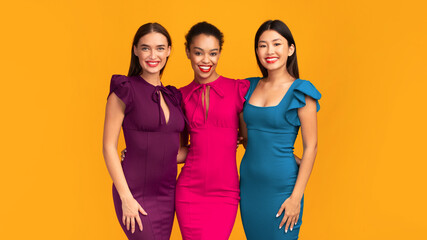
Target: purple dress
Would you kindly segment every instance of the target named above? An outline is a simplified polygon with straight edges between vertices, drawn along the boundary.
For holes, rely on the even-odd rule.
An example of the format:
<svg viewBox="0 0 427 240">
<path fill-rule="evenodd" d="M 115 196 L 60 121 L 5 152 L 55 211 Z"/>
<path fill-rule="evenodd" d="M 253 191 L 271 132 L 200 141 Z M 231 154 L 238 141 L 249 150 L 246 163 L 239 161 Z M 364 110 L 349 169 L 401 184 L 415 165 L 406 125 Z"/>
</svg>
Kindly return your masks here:
<svg viewBox="0 0 427 240">
<path fill-rule="evenodd" d="M 139 76 L 128 77 L 120 75 L 113 75 L 110 87 L 110 94 L 114 92 L 126 105 L 124 118 L 122 126 L 127 150 L 122 166 L 127 183 L 133 196 L 149 215 L 146 216 L 139 214 L 143 224 L 143 232 L 137 226 L 134 234 L 127 230 L 122 221 L 122 207 L 120 197 L 115 187 L 113 185 L 113 199 L 118 220 L 128 238 L 134 240 L 148 239 L 165 240 L 170 238 L 174 216 L 174 204 L 177 169 L 177 155 L 180 143 L 180 132 L 184 129 L 185 123 L 184 116 L 181 109 L 181 93 L 174 87 L 153 86 Z M 160 103 L 159 91 L 161 92 L 170 112 L 169 122 L 166 122 Z"/>
</svg>

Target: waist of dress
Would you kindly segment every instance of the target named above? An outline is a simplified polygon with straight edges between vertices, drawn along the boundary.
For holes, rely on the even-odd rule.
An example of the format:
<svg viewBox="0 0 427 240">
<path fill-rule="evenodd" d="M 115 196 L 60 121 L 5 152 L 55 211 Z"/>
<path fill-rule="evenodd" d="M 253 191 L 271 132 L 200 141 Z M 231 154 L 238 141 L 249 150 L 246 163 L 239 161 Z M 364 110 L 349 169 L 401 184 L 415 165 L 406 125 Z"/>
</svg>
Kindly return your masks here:
<svg viewBox="0 0 427 240">
<path fill-rule="evenodd" d="M 182 132 L 175 129 L 166 129 L 165 126 L 160 126 L 157 128 L 151 128 L 131 128 L 123 127 L 123 132 L 127 132 L 138 133 L 138 132 L 143 133 L 154 133 L 169 134 L 173 134 Z"/>
<path fill-rule="evenodd" d="M 298 129 L 286 129 L 274 128 L 276 129 L 270 128 L 257 128 L 248 126 L 247 129 L 249 131 L 254 131 L 267 134 L 284 134 L 295 135 L 295 137 L 298 133 Z"/>
</svg>

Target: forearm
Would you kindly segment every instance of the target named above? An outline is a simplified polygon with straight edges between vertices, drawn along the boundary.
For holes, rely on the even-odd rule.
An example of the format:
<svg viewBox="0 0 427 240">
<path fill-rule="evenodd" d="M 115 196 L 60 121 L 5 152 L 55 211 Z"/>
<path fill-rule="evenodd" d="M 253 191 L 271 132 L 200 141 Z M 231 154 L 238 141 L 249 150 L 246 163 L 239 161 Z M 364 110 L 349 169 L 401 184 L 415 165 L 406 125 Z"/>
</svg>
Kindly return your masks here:
<svg viewBox="0 0 427 240">
<path fill-rule="evenodd" d="M 296 162 L 299 167 L 301 163 L 301 160 L 298 156 L 294 154 L 294 157 Z"/>
<path fill-rule="evenodd" d="M 248 136 L 247 127 L 243 117 L 243 112 L 239 114 L 239 137 L 241 137 L 243 138 L 241 142 L 246 150 Z"/>
<path fill-rule="evenodd" d="M 298 199 L 299 200 L 301 199 L 303 195 L 310 176 L 313 168 L 314 163 L 317 153 L 317 147 L 308 147 L 310 148 L 305 148 L 303 154 L 300 165 L 298 175 L 293 192 L 292 193 L 292 198 Z"/>
<path fill-rule="evenodd" d="M 185 162 L 188 152 L 188 147 L 184 146 L 183 146 L 179 148 L 177 156 L 177 163 L 180 164 Z"/>
<path fill-rule="evenodd" d="M 109 173 L 113 181 L 115 187 L 120 196 L 121 199 L 129 197 L 132 197 L 132 194 L 127 183 L 120 161 L 115 148 L 110 146 L 111 147 L 104 147 L 103 152 L 106 165 Z"/>
</svg>

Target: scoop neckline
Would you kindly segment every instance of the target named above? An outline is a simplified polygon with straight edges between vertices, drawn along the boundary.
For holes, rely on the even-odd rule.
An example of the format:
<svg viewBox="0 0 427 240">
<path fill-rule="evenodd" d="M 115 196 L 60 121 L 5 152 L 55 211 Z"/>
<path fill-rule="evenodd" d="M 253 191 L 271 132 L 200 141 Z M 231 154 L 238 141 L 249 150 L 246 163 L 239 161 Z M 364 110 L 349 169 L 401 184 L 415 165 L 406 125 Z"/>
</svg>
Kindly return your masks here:
<svg viewBox="0 0 427 240">
<path fill-rule="evenodd" d="M 249 99 L 247 100 L 247 104 L 256 108 L 264 108 L 268 109 L 269 108 L 275 108 L 281 105 L 284 100 L 287 96 L 288 94 L 292 89 L 295 84 L 296 81 L 300 80 L 299 78 L 295 79 L 292 83 L 290 87 L 289 87 L 287 91 L 278 104 L 274 106 L 267 106 L 261 107 L 263 106 L 257 106 L 250 103 L 249 104 L 250 99 L 252 96 L 252 94 L 259 82 L 262 78 L 259 78 L 257 82 L 255 87 L 251 94 Z"/>
</svg>

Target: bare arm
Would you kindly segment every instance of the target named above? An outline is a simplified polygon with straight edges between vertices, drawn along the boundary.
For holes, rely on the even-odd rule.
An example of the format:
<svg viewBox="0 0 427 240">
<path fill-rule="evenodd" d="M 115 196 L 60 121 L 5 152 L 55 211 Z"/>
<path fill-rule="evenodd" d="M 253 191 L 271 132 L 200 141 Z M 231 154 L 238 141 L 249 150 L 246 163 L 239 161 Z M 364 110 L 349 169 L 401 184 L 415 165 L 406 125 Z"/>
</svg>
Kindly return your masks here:
<svg viewBox="0 0 427 240">
<path fill-rule="evenodd" d="M 296 162 L 299 167 L 301 163 L 301 158 L 300 158 L 296 155 L 294 153 L 294 157 Z"/>
<path fill-rule="evenodd" d="M 316 101 L 310 97 L 306 96 L 305 98 L 306 102 L 306 106 L 298 109 L 298 114 L 301 124 L 301 130 L 303 142 L 303 154 L 296 182 L 292 194 L 282 205 L 277 216 L 281 215 L 282 211 L 285 210 L 285 214 L 281 223 L 280 228 L 286 223 L 285 232 L 287 232 L 288 228 L 292 231 L 293 227 L 298 221 L 300 210 L 300 205 L 302 197 L 311 174 L 317 152 L 317 118 Z"/>
<path fill-rule="evenodd" d="M 246 149 L 248 137 L 247 129 L 246 124 L 243 117 L 243 113 L 242 111 L 239 115 L 239 138 L 238 143 L 244 144 L 243 145 L 245 149 Z"/>
<path fill-rule="evenodd" d="M 118 139 L 119 137 L 121 127 L 124 117 L 125 104 L 117 97 L 115 93 L 112 93 L 107 101 L 105 120 L 104 124 L 103 145 L 103 153 L 106 165 L 115 187 L 119 194 L 122 202 L 123 214 L 123 222 L 127 227 L 128 231 L 131 226 L 134 233 L 135 229 L 135 222 L 136 220 L 142 232 L 142 223 L 139 217 L 138 211 L 145 215 L 147 214 L 133 197 L 125 178 L 125 176 L 117 152 Z"/>
<path fill-rule="evenodd" d="M 188 153 L 188 146 L 189 136 L 186 126 L 182 132 L 181 131 L 180 138 L 180 148 L 178 152 L 177 159 L 177 163 L 180 164 L 185 163 L 186 158 Z"/>
<path fill-rule="evenodd" d="M 306 105 L 302 108 L 298 109 L 298 115 L 300 119 L 301 123 L 301 131 L 303 142 L 303 154 L 296 183 L 293 192 L 291 196 L 297 199 L 301 200 L 313 168 L 314 163 L 317 153 L 317 120 L 316 101 L 310 97 L 306 96 Z"/>
</svg>

